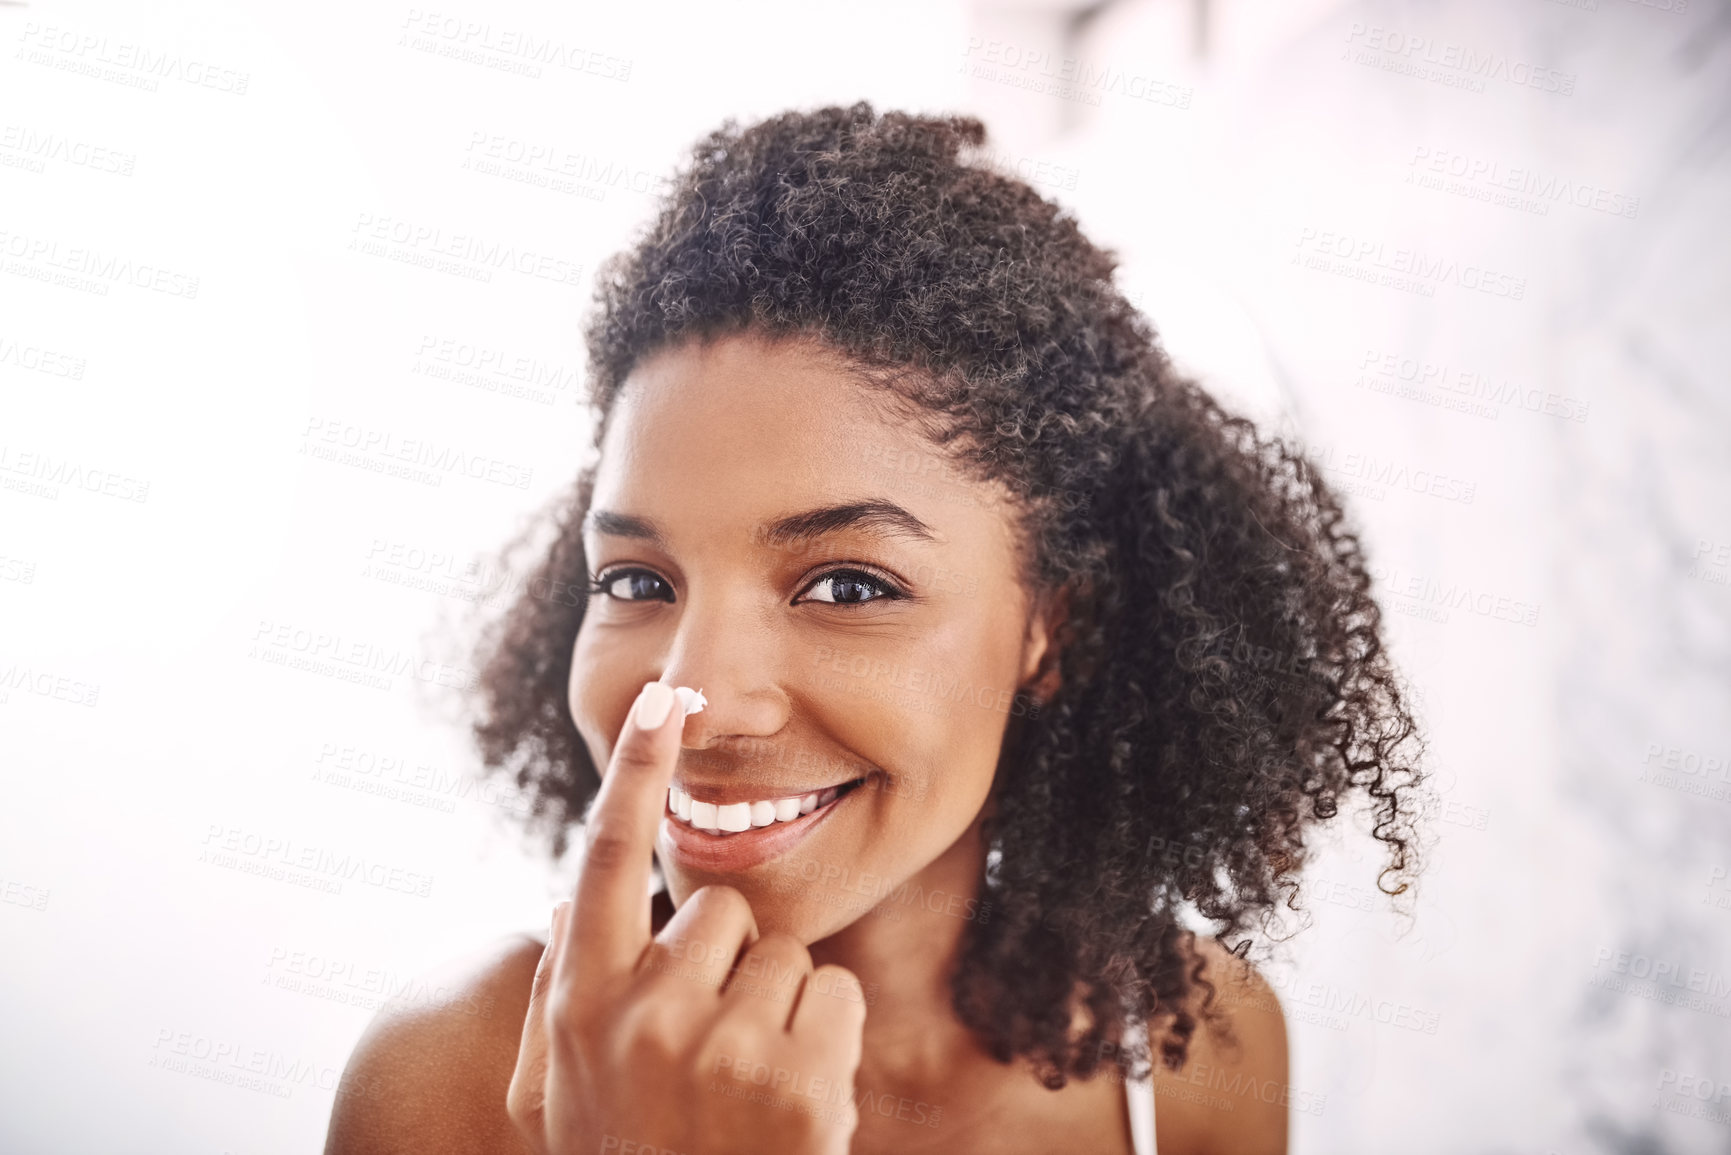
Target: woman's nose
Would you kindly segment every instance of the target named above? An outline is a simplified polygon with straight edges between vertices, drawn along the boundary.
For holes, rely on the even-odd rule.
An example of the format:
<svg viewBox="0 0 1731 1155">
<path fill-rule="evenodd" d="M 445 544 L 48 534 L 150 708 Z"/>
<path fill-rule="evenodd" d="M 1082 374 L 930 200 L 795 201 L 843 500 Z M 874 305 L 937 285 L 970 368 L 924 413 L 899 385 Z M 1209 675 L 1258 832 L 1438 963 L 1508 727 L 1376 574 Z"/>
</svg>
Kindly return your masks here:
<svg viewBox="0 0 1731 1155">
<path fill-rule="evenodd" d="M 774 637 L 760 630 L 741 630 L 739 607 L 726 614 L 720 604 L 699 605 L 695 599 L 688 603 L 659 679 L 669 685 L 703 692 L 704 709 L 687 715 L 683 731 L 685 748 L 706 749 L 730 737 L 763 738 L 780 732 L 788 718 L 788 695 L 778 682 L 776 670 L 782 665 Z"/>
<path fill-rule="evenodd" d="M 683 728 L 683 747 L 691 749 L 707 749 L 728 738 L 764 738 L 778 733 L 786 723 L 785 695 L 778 687 L 760 680 L 753 683 L 738 678 L 717 677 L 714 672 L 704 673 L 669 666 L 659 679 L 671 686 L 689 688 L 693 701 L 701 689 L 702 709 L 688 713 Z"/>
</svg>

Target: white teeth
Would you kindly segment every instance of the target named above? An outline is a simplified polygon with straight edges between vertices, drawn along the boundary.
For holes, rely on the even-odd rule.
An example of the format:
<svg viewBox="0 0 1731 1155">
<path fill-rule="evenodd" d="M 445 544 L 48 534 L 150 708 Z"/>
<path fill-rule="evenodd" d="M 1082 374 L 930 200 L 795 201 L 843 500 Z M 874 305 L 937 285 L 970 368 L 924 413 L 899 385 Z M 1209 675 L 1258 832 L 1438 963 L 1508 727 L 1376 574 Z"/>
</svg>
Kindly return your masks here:
<svg viewBox="0 0 1731 1155">
<path fill-rule="evenodd" d="M 792 821 L 834 801 L 840 794 L 838 786 L 803 795 L 767 800 L 721 804 L 698 802 L 677 786 L 669 786 L 668 808 L 676 817 L 694 827 L 714 833 L 736 833 L 781 822 Z"/>
</svg>

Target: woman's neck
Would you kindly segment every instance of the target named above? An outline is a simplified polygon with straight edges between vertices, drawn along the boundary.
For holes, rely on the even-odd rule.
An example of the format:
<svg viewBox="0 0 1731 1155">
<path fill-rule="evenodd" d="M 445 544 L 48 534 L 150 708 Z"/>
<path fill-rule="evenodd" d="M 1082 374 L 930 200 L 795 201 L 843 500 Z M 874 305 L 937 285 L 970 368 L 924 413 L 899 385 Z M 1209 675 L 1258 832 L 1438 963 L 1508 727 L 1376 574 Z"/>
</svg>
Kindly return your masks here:
<svg viewBox="0 0 1731 1155">
<path fill-rule="evenodd" d="M 993 916 L 979 898 L 985 855 L 977 819 L 948 850 L 844 929 L 809 946 L 814 965 L 839 964 L 853 972 L 861 982 L 868 1007 L 857 1086 L 879 1092 L 905 1095 L 951 1083 L 960 1068 L 987 1056 L 970 1030 L 958 1020 L 953 1010 L 950 977 L 958 963 L 963 937 L 972 922 Z"/>
</svg>

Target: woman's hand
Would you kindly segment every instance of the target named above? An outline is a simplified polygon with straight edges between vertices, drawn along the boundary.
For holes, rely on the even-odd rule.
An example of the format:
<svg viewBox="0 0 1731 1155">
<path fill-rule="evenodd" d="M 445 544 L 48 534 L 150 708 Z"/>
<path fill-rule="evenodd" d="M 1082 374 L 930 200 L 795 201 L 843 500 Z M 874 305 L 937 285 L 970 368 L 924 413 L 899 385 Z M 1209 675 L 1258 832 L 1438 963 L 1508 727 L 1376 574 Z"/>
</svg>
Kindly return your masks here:
<svg viewBox="0 0 1731 1155">
<path fill-rule="evenodd" d="M 670 687 L 656 681 L 645 686 L 630 713 L 592 809 L 575 898 L 560 905 L 534 984 L 508 1100 L 509 1115 L 534 1149 L 547 1155 L 763 1155 L 845 1155 L 857 1122 L 852 1083 L 861 1055 L 865 1003 L 856 976 L 837 965 L 813 968 L 808 951 L 789 934 L 759 935 L 749 905 L 736 889 L 711 885 L 693 893 L 652 940 L 648 887 L 654 842 L 680 744 L 684 716 Z"/>
</svg>

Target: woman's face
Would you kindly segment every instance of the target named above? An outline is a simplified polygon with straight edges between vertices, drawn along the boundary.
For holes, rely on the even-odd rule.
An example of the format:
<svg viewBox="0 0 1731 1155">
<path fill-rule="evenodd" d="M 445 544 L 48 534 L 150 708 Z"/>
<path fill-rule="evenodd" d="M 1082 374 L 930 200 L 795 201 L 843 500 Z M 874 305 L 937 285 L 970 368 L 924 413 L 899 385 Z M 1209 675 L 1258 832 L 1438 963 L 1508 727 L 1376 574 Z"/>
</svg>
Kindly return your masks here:
<svg viewBox="0 0 1731 1155">
<path fill-rule="evenodd" d="M 688 719 L 673 782 L 691 804 L 670 802 L 657 838 L 657 854 L 675 904 L 706 884 L 733 885 L 750 901 L 760 929 L 781 929 L 813 943 L 850 923 L 953 847 L 978 856 L 971 829 L 988 795 L 1011 713 L 1025 713 L 1050 630 L 1046 615 L 1018 582 L 1011 512 L 1001 488 L 961 478 L 921 436 L 882 412 L 882 401 L 816 346 L 738 336 L 674 347 L 642 362 L 627 379 L 604 439 L 583 546 L 600 591 L 592 594 L 574 649 L 569 695 L 573 718 L 596 765 L 604 768 L 639 687 L 652 679 L 702 690 L 708 705 Z M 835 800 L 812 809 L 809 795 L 837 786 Z"/>
</svg>

